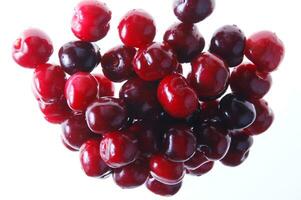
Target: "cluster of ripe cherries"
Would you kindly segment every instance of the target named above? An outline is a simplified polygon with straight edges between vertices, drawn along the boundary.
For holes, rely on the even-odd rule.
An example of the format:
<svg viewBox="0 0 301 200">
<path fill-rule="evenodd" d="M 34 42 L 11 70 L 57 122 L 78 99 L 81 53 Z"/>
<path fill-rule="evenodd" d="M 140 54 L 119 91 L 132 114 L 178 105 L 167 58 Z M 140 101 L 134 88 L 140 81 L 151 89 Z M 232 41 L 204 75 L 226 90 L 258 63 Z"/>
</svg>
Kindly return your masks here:
<svg viewBox="0 0 301 200">
<path fill-rule="evenodd" d="M 76 6 L 72 21 L 72 31 L 79 40 L 66 43 L 59 50 L 60 66 L 47 63 L 53 52 L 53 46 L 49 37 L 39 29 L 27 29 L 13 44 L 13 58 L 20 65 L 26 68 L 34 68 L 33 90 L 42 112 L 49 122 L 62 125 L 62 141 L 68 149 L 80 152 L 80 159 L 83 170 L 88 176 L 103 178 L 111 174 L 116 184 L 123 188 L 134 188 L 145 183 L 147 188 L 154 193 L 165 196 L 177 194 L 181 186 L 184 174 L 200 176 L 210 171 L 217 160 L 228 166 L 238 166 L 247 158 L 253 142 L 252 136 L 261 134 L 271 126 L 274 116 L 266 101 L 262 99 L 269 90 L 272 82 L 270 73 L 278 67 L 284 55 L 283 44 L 274 33 L 267 31 L 258 32 L 246 39 L 244 33 L 235 25 L 223 26 L 213 34 L 208 52 L 203 52 L 205 41 L 195 24 L 203 20 L 212 13 L 215 6 L 214 0 L 175 0 L 173 6 L 176 17 L 181 21 L 172 25 L 165 33 L 162 43 L 153 42 L 156 32 L 156 28 L 153 18 L 143 10 L 130 10 L 118 25 L 120 39 L 124 44 L 113 48 L 101 56 L 99 49 L 95 42 L 105 37 L 110 28 L 111 12 L 104 3 L 94 0 L 84 0 Z M 123 83 L 119 93 L 119 98 L 114 97 L 114 88 L 112 82 Z M 182 63 L 191 63 L 191 68 L 187 78 L 183 74 Z M 221 97 L 227 91 L 229 84 L 232 92 Z M 95 74 L 90 74 L 101 62 L 101 68 L 97 68 Z M 245 55 L 250 62 L 242 64 Z M 99 74 L 102 68 L 103 75 Z"/>
</svg>

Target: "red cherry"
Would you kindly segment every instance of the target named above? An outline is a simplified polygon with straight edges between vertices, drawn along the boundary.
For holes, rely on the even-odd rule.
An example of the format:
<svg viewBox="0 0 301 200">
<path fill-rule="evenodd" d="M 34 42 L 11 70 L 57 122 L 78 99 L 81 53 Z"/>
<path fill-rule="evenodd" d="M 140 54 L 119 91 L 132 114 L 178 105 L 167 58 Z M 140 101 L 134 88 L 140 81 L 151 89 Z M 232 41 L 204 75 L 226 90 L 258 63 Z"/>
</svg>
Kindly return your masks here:
<svg viewBox="0 0 301 200">
<path fill-rule="evenodd" d="M 262 31 L 256 33 L 252 35 L 247 39 L 246 46 L 245 55 L 257 66 L 257 70 L 263 72 L 271 72 L 277 69 L 283 59 L 285 50 L 284 49 L 284 45 L 282 41 L 278 38 L 276 34 L 269 31 Z"/>
<path fill-rule="evenodd" d="M 154 43 L 150 45 L 140 49 L 139 50 L 136 55 L 133 61 L 133 66 L 136 73 L 141 79 L 148 81 L 152 81 L 161 79 L 172 72 L 176 70 L 178 66 L 178 64 L 177 60 L 172 51 L 169 47 L 163 44 L 158 43 Z"/>
<path fill-rule="evenodd" d="M 109 23 L 111 19 L 111 12 L 106 5 L 106 4 L 96 0 L 86 0 L 79 3 L 76 7 L 73 15 L 71 29 L 75 36 L 84 41 L 90 42 L 94 42 L 101 39 L 105 37 L 108 32 L 110 27 Z"/>
<path fill-rule="evenodd" d="M 96 80 L 98 84 L 98 95 L 99 97 L 108 96 L 114 96 L 114 89 L 115 91 L 113 83 L 107 78 L 104 76 L 100 74 L 93 74 L 93 75 Z"/>
<path fill-rule="evenodd" d="M 139 9 L 135 9 L 130 11 L 123 17 L 118 26 L 119 34 L 120 38 L 125 45 L 127 46 L 140 48 L 152 42 L 156 34 L 156 27 L 153 19 L 152 16 L 143 10 Z"/>
<path fill-rule="evenodd" d="M 87 176 L 94 177 L 101 177 L 106 176 L 106 174 L 110 173 L 110 169 L 101 158 L 99 152 L 100 145 L 101 139 L 91 139 L 87 141 L 81 146 L 80 151 L 80 153 L 79 151 L 81 165 L 83 169 Z"/>
<path fill-rule="evenodd" d="M 212 161 L 208 162 L 207 162 L 202 165 L 196 169 L 192 170 L 188 169 L 187 172 L 187 174 L 195 176 L 201 176 L 207 173 L 213 168 L 214 164 L 214 162 Z"/>
<path fill-rule="evenodd" d="M 205 153 L 203 151 L 197 150 L 195 154 L 188 160 L 184 163 L 186 169 L 191 170 L 195 170 L 201 166 L 202 165 L 208 162 L 209 162 L 209 161 L 205 155 Z"/>
<path fill-rule="evenodd" d="M 144 160 L 137 159 L 135 162 L 128 165 L 120 168 L 114 169 L 113 175 L 113 179 L 117 185 L 121 187 L 122 188 L 134 188 L 143 185 L 147 179 L 149 175 L 149 171 L 147 162 Z"/>
<path fill-rule="evenodd" d="M 196 92 L 198 96 L 201 100 L 208 100 L 215 99 L 221 96 L 226 90 L 228 86 L 228 82 L 230 75 L 229 70 L 223 61 L 214 55 L 210 53 L 203 53 L 193 60 L 191 64 L 192 66 L 192 70 L 187 79 L 190 85 Z"/>
<path fill-rule="evenodd" d="M 87 123 L 89 127 L 93 132 L 101 134 L 105 134 L 105 133 L 118 130 L 124 126 L 127 122 L 128 118 L 127 113 L 127 111 L 123 102 L 119 99 L 118 99 L 111 97 L 102 97 L 92 103 L 87 109 L 86 111 L 86 115 Z"/>
<path fill-rule="evenodd" d="M 176 194 L 180 189 L 182 185 L 182 182 L 178 183 L 174 185 L 169 185 L 162 183 L 158 181 L 154 178 L 153 177 L 149 177 L 146 183 L 146 187 L 152 192 L 155 194 L 163 196 L 172 196 Z"/>
<path fill-rule="evenodd" d="M 44 102 L 50 103 L 51 102 L 56 101 L 60 99 L 64 96 L 64 91 L 66 80 L 65 72 L 59 66 L 48 64 L 40 64 L 42 65 L 38 65 L 34 72 L 33 81 L 33 91 L 36 98 Z"/>
<path fill-rule="evenodd" d="M 16 63 L 23 67 L 28 68 L 35 68 L 39 65 L 41 64 L 45 64 L 49 59 L 53 52 L 53 46 L 51 41 L 47 34 L 42 31 L 38 29 L 26 29 L 21 35 L 18 39 L 16 39 L 13 45 L 12 56 Z"/>
<path fill-rule="evenodd" d="M 195 93 L 188 85 L 184 77 L 179 74 L 173 74 L 165 77 L 160 83 L 157 92 L 157 96 L 159 101 L 163 107 L 166 112 L 173 117 L 178 118 L 185 118 L 187 117 L 197 110 L 198 106 L 198 101 L 197 97 Z"/>
<path fill-rule="evenodd" d="M 252 64 L 242 64 L 234 69 L 231 74 L 230 83 L 231 88 L 233 93 L 239 94 L 239 95 L 243 96 L 248 99 L 259 99 L 266 95 L 270 89 L 272 84 L 272 79 L 270 75 L 270 74 L 258 72 L 256 66 Z"/>
<path fill-rule="evenodd" d="M 60 136 L 62 144 L 69 150 L 73 152 L 75 152 L 79 150 L 77 149 L 72 147 L 68 144 L 67 144 L 62 136 L 61 134 L 61 138 Z"/>
<path fill-rule="evenodd" d="M 104 135 L 103 139 L 100 144 L 100 154 L 102 158 L 105 162 L 108 165 L 113 168 L 117 168 L 122 167 L 131 163 L 134 162 L 137 157 L 139 152 L 138 149 L 137 141 L 133 139 L 133 138 L 125 133 L 116 131 L 117 132 L 111 132 Z"/>
<path fill-rule="evenodd" d="M 152 155 L 150 159 L 150 165 L 151 175 L 157 180 L 165 184 L 173 185 L 181 182 L 184 176 L 184 166 L 183 162 L 174 162 L 169 160 L 163 155 Z"/>
</svg>

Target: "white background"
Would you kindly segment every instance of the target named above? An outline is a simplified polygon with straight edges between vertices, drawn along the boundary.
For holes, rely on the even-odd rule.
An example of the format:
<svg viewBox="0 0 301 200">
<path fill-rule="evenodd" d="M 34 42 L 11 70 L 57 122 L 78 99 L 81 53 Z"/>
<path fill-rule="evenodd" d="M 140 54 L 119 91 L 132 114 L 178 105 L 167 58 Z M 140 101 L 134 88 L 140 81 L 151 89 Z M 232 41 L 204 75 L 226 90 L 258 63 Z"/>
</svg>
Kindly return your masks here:
<svg viewBox="0 0 301 200">
<path fill-rule="evenodd" d="M 0 5 L 0 152 L 0 200 L 21 199 L 42 200 L 65 199 L 84 199 L 95 200 L 112 198 L 153 200 L 162 198 L 149 193 L 144 187 L 132 190 L 123 190 L 114 185 L 111 179 L 99 180 L 86 177 L 80 167 L 77 153 L 70 152 L 64 148 L 60 141 L 60 127 L 49 124 L 43 119 L 31 92 L 31 82 L 32 70 L 27 70 L 17 66 L 11 59 L 11 45 L 20 32 L 27 27 L 36 27 L 40 28 L 49 34 L 57 49 L 64 43 L 75 39 L 70 30 L 70 21 L 73 9 L 77 2 L 76 0 L 61 1 L 47 0 L 13 0 L 7 1 L 1 0 Z M 266 134 L 255 138 L 255 142 L 248 160 L 238 168 L 230 168 L 217 164 L 211 173 L 200 178 L 186 176 L 183 187 L 179 193 L 169 199 L 190 200 L 202 199 L 207 200 L 252 200 L 256 199 L 291 200 L 301 199 L 300 185 L 301 175 L 301 144 L 300 117 L 301 89 L 300 76 L 301 70 L 300 57 L 301 33 L 300 29 L 301 7 L 298 0 L 217 0 L 215 13 L 207 19 L 198 25 L 208 43 L 210 37 L 216 29 L 225 24 L 237 24 L 248 35 L 256 31 L 267 29 L 276 32 L 286 45 L 286 57 L 278 71 L 273 74 L 274 83 L 273 88 L 267 98 L 275 112 L 276 118 L 274 125 Z M 98 43 L 103 52 L 115 45 L 120 44 L 116 28 L 121 17 L 127 10 L 135 8 L 144 8 L 154 16 L 158 29 L 156 40 L 161 41 L 165 29 L 177 20 L 174 16 L 171 8 L 172 0 L 104 0 L 113 12 L 111 28 L 108 37 Z M 58 63 L 56 51 L 51 58 L 51 62 Z"/>
</svg>

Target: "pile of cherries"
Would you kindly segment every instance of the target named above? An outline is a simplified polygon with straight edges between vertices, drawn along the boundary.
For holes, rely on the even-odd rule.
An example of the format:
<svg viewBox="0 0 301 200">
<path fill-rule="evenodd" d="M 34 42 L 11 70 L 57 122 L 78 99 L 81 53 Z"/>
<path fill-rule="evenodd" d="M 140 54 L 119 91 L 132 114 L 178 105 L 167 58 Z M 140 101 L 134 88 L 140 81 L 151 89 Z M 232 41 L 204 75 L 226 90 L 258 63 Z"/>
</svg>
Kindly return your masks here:
<svg viewBox="0 0 301 200">
<path fill-rule="evenodd" d="M 98 46 L 94 43 L 106 36 L 110 28 L 111 12 L 104 3 L 94 0 L 87 0 L 79 3 L 75 8 L 71 28 L 74 34 L 79 40 L 66 43 L 59 50 L 60 65 L 47 63 L 53 52 L 53 46 L 49 37 L 39 29 L 28 29 L 14 42 L 12 55 L 15 61 L 24 68 L 34 68 L 33 91 L 46 120 L 55 124 L 61 124 L 63 130 L 61 135 L 64 146 L 73 151 L 79 151 L 82 168 L 88 176 L 103 178 L 111 174 L 117 185 L 123 188 L 134 188 L 145 183 L 147 188 L 154 193 L 166 196 L 176 194 L 180 189 L 184 175 L 200 176 L 212 170 L 215 160 L 229 166 L 238 166 L 248 157 L 253 141 L 252 136 L 261 134 L 271 126 L 274 116 L 266 101 L 262 99 L 271 88 L 272 80 L 270 73 L 278 67 L 284 55 L 284 45 L 273 32 L 261 31 L 246 38 L 243 32 L 235 25 L 227 25 L 218 29 L 212 37 L 209 50 L 204 53 L 205 41 L 195 24 L 203 20 L 211 14 L 215 6 L 214 0 L 175 0 L 173 6 L 175 15 L 182 22 L 177 22 L 167 29 L 161 43 L 153 41 L 156 34 L 156 27 L 152 16 L 143 10 L 130 10 L 120 22 L 118 28 L 120 38 L 123 44 L 115 47 L 102 55 Z M 114 86 L 112 82 L 122 83 L 118 98 L 114 97 Z M 183 75 L 182 63 L 192 63 L 187 76 Z M 245 55 L 250 61 L 242 64 Z M 232 92 L 225 95 L 229 85 Z M 90 73 L 96 68 L 94 75 Z"/>
</svg>

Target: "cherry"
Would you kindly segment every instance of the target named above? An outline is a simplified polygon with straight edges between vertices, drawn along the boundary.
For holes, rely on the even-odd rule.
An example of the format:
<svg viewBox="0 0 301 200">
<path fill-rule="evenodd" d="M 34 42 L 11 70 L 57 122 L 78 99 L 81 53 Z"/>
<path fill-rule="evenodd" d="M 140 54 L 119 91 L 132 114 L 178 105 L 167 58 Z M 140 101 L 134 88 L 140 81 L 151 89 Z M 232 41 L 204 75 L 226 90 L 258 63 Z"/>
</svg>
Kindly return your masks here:
<svg viewBox="0 0 301 200">
<path fill-rule="evenodd" d="M 222 98 L 220 102 L 219 108 L 219 112 L 222 119 L 229 129 L 242 129 L 247 127 L 251 125 L 254 121 L 256 117 L 256 111 L 254 105 L 250 102 L 245 99 L 245 98 L 238 96 L 234 94 L 228 94 Z"/>
<path fill-rule="evenodd" d="M 218 29 L 214 34 L 211 40 L 210 49 L 209 51 L 223 59 L 228 65 L 230 67 L 234 67 L 242 63 L 244 56 L 244 52 L 245 48 L 246 38 L 243 32 L 235 25 L 227 25 Z"/>
<path fill-rule="evenodd" d="M 197 97 L 195 93 L 188 85 L 184 77 L 179 74 L 174 73 L 165 77 L 160 83 L 158 87 L 157 94 L 158 99 L 161 104 L 166 112 L 173 117 L 178 118 L 185 118 L 187 117 L 197 110 L 198 106 L 198 101 Z"/>
<path fill-rule="evenodd" d="M 158 154 L 159 155 L 154 155 L 150 157 L 150 172 L 151 174 L 154 178 L 162 183 L 172 185 L 176 184 L 182 181 L 182 180 L 184 176 L 184 166 L 183 162 L 176 162 L 168 160 L 164 155 Z"/>
<path fill-rule="evenodd" d="M 100 97 L 99 99 L 95 101 L 88 107 L 86 111 L 86 115 L 87 123 L 89 127 L 93 132 L 101 134 L 104 134 L 108 132 L 115 131 L 121 128 L 125 125 L 126 125 L 128 118 L 126 109 L 123 101 L 119 99 L 117 99 L 113 97 Z"/>
<path fill-rule="evenodd" d="M 77 149 L 72 147 L 64 141 L 64 138 L 62 136 L 61 134 L 61 138 L 60 136 L 62 144 L 69 150 L 73 152 L 75 152 L 79 150 Z"/>
<path fill-rule="evenodd" d="M 186 161 L 193 156 L 194 152 L 195 154 L 196 146 L 197 142 L 195 137 L 188 126 L 184 125 L 177 125 L 168 129 L 168 130 L 164 135 L 163 150 L 165 154 L 170 160 L 178 162 L 182 162 Z"/>
<path fill-rule="evenodd" d="M 161 112 L 162 109 L 157 99 L 157 83 L 153 82 L 148 82 L 136 77 L 133 78 L 124 83 L 119 92 L 119 96 L 125 103 L 131 117 L 140 119 L 147 118 L 148 118 L 160 112 Z"/>
<path fill-rule="evenodd" d="M 228 152 L 224 158 L 221 161 L 224 165 L 234 167 L 239 165 L 243 163 L 247 158 L 249 154 L 249 150 L 251 147 L 253 143 L 253 138 L 242 133 L 243 134 L 240 134 L 232 135 L 231 140 L 231 145 Z"/>
<path fill-rule="evenodd" d="M 152 42 L 156 34 L 156 27 L 153 19 L 152 16 L 145 11 L 141 9 L 135 9 L 130 11 L 123 17 L 118 26 L 119 34 L 121 41 L 127 46 L 140 48 Z"/>
<path fill-rule="evenodd" d="M 111 12 L 106 5 L 106 4 L 96 0 L 86 0 L 79 3 L 76 7 L 73 16 L 71 26 L 72 31 L 76 37 L 77 37 L 81 40 L 89 42 L 94 42 L 99 40 L 105 37 L 108 32 L 110 27 L 109 23 L 111 19 Z"/>
<path fill-rule="evenodd" d="M 62 135 L 64 142 L 74 149 L 79 150 L 79 149 L 83 143 L 84 143 L 88 140 L 94 138 L 99 138 L 100 136 L 92 132 L 87 125 L 84 115 L 80 114 L 81 115 L 74 115 L 64 122 L 62 125 L 63 132 Z"/>
<path fill-rule="evenodd" d="M 65 95 L 68 104 L 71 109 L 78 112 L 84 112 L 91 102 L 92 102 L 97 98 L 98 92 L 98 84 L 94 76 L 88 73 L 82 72 L 78 72 L 70 77 L 67 82 L 65 88 Z"/>
<path fill-rule="evenodd" d="M 137 159 L 135 162 L 128 165 L 120 168 L 114 169 L 113 175 L 113 179 L 117 185 L 121 187 L 122 188 L 134 188 L 143 185 L 146 181 L 149 175 L 149 171 L 147 162 L 144 161 L 146 160 Z"/>
<path fill-rule="evenodd" d="M 139 152 L 138 149 L 137 141 L 125 133 L 120 131 L 117 131 L 113 132 L 109 132 L 104 135 L 102 140 L 100 144 L 100 153 L 101 157 L 105 162 L 107 165 L 113 168 L 119 168 L 134 162 L 137 157 Z"/>
<path fill-rule="evenodd" d="M 90 72 L 99 64 L 101 56 L 99 51 L 99 47 L 98 47 L 94 44 L 88 42 L 82 41 L 74 41 L 67 43 L 62 46 L 59 51 L 59 57 L 60 63 L 62 67 L 65 72 L 71 75 L 76 73 L 79 72 Z"/>
<path fill-rule="evenodd" d="M 99 97 L 108 96 L 114 96 L 114 89 L 115 91 L 113 83 L 107 78 L 104 76 L 100 74 L 93 74 L 93 75 L 96 80 L 98 84 L 98 95 Z"/>
<path fill-rule="evenodd" d="M 270 74 L 258 72 L 257 67 L 253 64 L 249 63 L 251 64 L 243 64 L 234 69 L 231 74 L 230 83 L 231 88 L 233 93 L 240 94 L 238 95 L 243 96 L 248 99 L 259 99 L 263 97 L 267 94 L 271 87 L 272 83 L 272 79 Z"/>
<path fill-rule="evenodd" d="M 263 72 L 271 72 L 277 69 L 282 60 L 283 59 L 285 50 L 284 49 L 284 45 L 282 41 L 278 38 L 276 34 L 269 31 L 262 31 L 256 33 L 252 35 L 247 39 L 246 46 L 245 55 L 257 66 L 257 70 Z"/>
<path fill-rule="evenodd" d="M 158 181 L 154 178 L 153 177 L 149 177 L 146 182 L 146 187 L 152 192 L 158 195 L 165 196 L 172 196 L 176 194 L 180 189 L 182 185 L 182 182 L 180 182 L 174 185 L 170 185 L 162 183 Z"/>
<path fill-rule="evenodd" d="M 197 23 L 203 20 L 209 16 L 213 11 L 215 7 L 215 0 L 174 0 L 173 9 L 174 7 L 174 13 L 178 19 L 185 23 Z"/>
<path fill-rule="evenodd" d="M 261 134 L 267 130 L 272 124 L 274 120 L 274 115 L 273 111 L 269 108 L 268 104 L 265 100 L 261 99 L 259 100 L 253 100 L 252 103 L 254 104 L 256 112 L 256 118 L 254 122 L 247 128 L 246 127 L 245 132 L 249 135 L 257 135 Z"/>
<path fill-rule="evenodd" d="M 38 65 L 34 72 L 33 79 L 33 90 L 35 97 L 41 101 L 49 103 L 55 101 L 59 100 L 64 94 L 64 90 L 66 81 L 66 77 L 64 71 L 58 66 L 50 64 L 40 64 L 42 65 Z"/>
<path fill-rule="evenodd" d="M 94 177 L 101 177 L 106 176 L 106 174 L 110 173 L 110 169 L 101 158 L 99 152 L 101 139 L 90 139 L 83 144 L 80 149 L 79 155 L 82 168 L 86 174 L 87 176 Z"/>
<path fill-rule="evenodd" d="M 18 39 L 16 39 L 13 45 L 12 52 L 12 56 L 15 62 L 21 66 L 25 68 L 35 68 L 39 65 L 41 64 L 45 64 L 49 59 L 53 52 L 53 47 L 52 42 L 47 34 L 42 31 L 38 29 L 31 28 L 26 30 L 20 35 Z"/>
<path fill-rule="evenodd" d="M 188 160 L 184 163 L 186 169 L 191 170 L 195 170 L 201 166 L 202 165 L 208 162 L 209 162 L 209 161 L 205 155 L 205 153 L 203 151 L 197 150 L 193 156 Z"/>
<path fill-rule="evenodd" d="M 212 170 L 213 166 L 214 166 L 214 162 L 212 161 L 208 161 L 210 162 L 207 162 L 202 165 L 196 169 L 191 170 L 189 169 L 187 170 L 187 174 L 195 176 L 201 176 L 207 173 L 211 170 Z"/>
<path fill-rule="evenodd" d="M 148 81 L 152 81 L 161 79 L 172 72 L 176 70 L 178 66 L 178 63 L 176 58 L 171 49 L 171 48 L 166 45 L 158 43 L 154 43 L 147 46 L 143 48 L 139 49 L 133 61 L 133 66 L 136 73 L 141 79 Z"/>
<path fill-rule="evenodd" d="M 214 55 L 210 53 L 203 53 L 193 60 L 191 64 L 192 66 L 192 70 L 187 79 L 190 85 L 196 92 L 200 100 L 210 100 L 215 99 L 222 95 L 226 90 L 228 86 L 228 82 L 230 75 L 229 70 L 223 61 Z"/>
<path fill-rule="evenodd" d="M 165 42 L 172 48 L 176 55 L 180 63 L 190 62 L 190 61 L 203 51 L 205 45 L 205 41 L 203 37 L 199 31 L 196 25 L 191 24 L 179 23 L 175 23 L 165 32 L 164 37 L 164 42 Z"/>
</svg>

